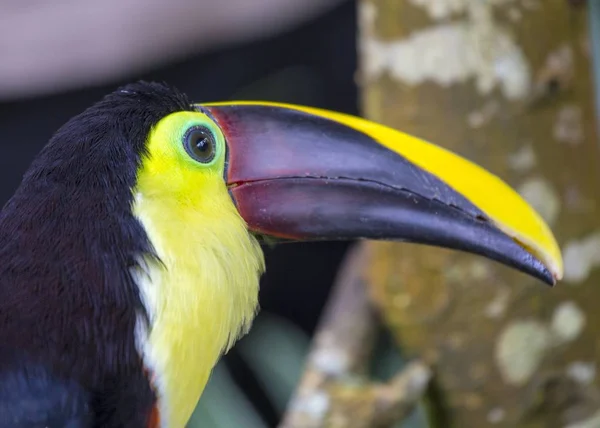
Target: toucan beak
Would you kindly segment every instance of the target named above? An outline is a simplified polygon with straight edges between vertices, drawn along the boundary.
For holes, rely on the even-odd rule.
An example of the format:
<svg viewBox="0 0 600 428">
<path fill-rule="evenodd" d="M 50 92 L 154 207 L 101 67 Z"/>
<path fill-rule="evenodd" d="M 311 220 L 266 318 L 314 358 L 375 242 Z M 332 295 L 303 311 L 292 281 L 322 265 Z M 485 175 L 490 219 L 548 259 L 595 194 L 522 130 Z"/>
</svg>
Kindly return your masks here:
<svg viewBox="0 0 600 428">
<path fill-rule="evenodd" d="M 563 265 L 559 247 L 552 233 L 542 219 L 519 195 L 500 179 L 478 166 L 440 147 L 382 125 L 361 118 L 313 108 L 266 102 L 227 102 L 196 106 L 212 117 L 220 127 L 226 139 L 228 150 L 225 176 L 230 192 L 241 215 L 254 233 L 289 240 L 323 240 L 356 239 L 395 240 L 440 246 L 482 255 L 534 276 L 552 285 L 563 276 Z"/>
</svg>

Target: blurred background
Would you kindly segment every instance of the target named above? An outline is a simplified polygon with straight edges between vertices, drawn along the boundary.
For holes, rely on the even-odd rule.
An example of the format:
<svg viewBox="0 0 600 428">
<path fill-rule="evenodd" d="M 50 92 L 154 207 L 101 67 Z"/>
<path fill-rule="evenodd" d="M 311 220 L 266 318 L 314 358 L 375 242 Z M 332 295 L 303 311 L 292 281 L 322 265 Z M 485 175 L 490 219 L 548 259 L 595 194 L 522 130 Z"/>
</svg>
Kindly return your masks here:
<svg viewBox="0 0 600 428">
<path fill-rule="evenodd" d="M 571 200 L 572 216 L 562 213 L 561 224 L 582 224 L 581 228 L 561 226 L 557 232 L 562 244 L 583 238 L 590 249 L 589 235 L 600 227 L 596 214 L 597 116 L 593 102 L 600 99 L 593 76 L 600 68 L 600 1 L 586 1 L 398 0 L 394 1 L 322 0 L 195 0 L 130 0 L 29 2 L 0 0 L 0 189 L 0 202 L 4 203 L 14 191 L 31 160 L 60 125 L 120 85 L 137 79 L 164 81 L 179 88 L 197 102 L 238 99 L 261 99 L 309 105 L 354 114 L 363 114 L 443 144 L 448 133 L 454 134 L 447 144 L 515 183 L 528 180 L 495 164 L 498 156 L 511 157 L 522 175 L 535 152 L 539 171 L 564 168 L 591 174 L 574 178 L 568 173 L 557 174 L 558 199 Z M 313 243 L 289 245 L 266 249 L 267 272 L 262 281 L 260 300 L 262 310 L 251 332 L 219 364 L 189 426 L 262 428 L 277 426 L 302 373 L 312 337 L 349 243 Z M 385 380 L 405 365 L 399 351 L 405 333 L 399 327 L 388 336 L 389 329 L 382 327 L 372 375 Z M 554 425 L 548 421 L 534 426 L 600 427 L 600 416 L 590 425 L 567 425 L 571 421 L 595 417 L 599 400 L 587 396 L 586 409 Z M 519 189 L 545 214 L 558 217 L 547 205 L 546 186 L 534 184 Z M 471 426 L 517 426 L 516 422 L 503 425 L 507 409 L 493 405 L 482 412 L 485 423 Z M 484 387 L 468 385 L 449 408 L 468 409 Z M 470 64 L 469 43 L 490 50 L 492 64 Z M 396 427 L 427 426 L 422 408 Z M 556 126 L 564 142 L 558 150 L 543 148 Z M 521 55 L 531 62 L 525 77 L 510 77 L 511 67 L 520 67 Z M 416 355 L 439 346 L 439 336 L 424 346 L 407 343 Z M 494 265 L 490 281 L 510 282 L 511 275 Z M 448 31 L 419 36 L 419 30 L 432 23 Z M 404 45 L 393 45 L 394 38 L 409 39 L 415 34 L 415 43 L 408 54 Z M 591 345 L 581 353 L 596 366 L 596 345 Z M 390 309 L 376 299 L 386 322 L 391 322 Z M 494 19 L 510 29 L 508 37 L 494 27 Z M 503 138 L 511 139 L 511 149 L 501 153 L 492 147 L 505 147 Z M 527 85 L 528 96 L 517 100 L 521 84 Z M 513 52 L 513 38 L 523 45 L 523 52 Z M 442 375 L 441 390 L 452 384 Z M 440 40 L 437 49 L 424 40 Z M 574 190 L 577 179 L 588 183 Z M 565 360 L 548 365 L 554 371 Z M 492 301 L 494 291 L 487 287 L 485 291 Z M 432 268 L 442 271 L 449 265 L 437 265 Z M 505 132 L 508 123 L 517 131 Z M 534 290 L 535 298 L 547 298 Z M 425 299 L 424 306 L 436 303 Z M 589 340 L 596 342 L 593 330 Z"/>
</svg>

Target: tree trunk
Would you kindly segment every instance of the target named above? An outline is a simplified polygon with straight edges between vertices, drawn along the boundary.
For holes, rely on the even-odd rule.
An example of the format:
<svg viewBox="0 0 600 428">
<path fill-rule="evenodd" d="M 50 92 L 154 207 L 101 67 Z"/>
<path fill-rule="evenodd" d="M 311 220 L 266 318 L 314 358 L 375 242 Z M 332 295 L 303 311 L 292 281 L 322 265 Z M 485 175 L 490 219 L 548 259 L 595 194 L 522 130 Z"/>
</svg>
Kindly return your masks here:
<svg viewBox="0 0 600 428">
<path fill-rule="evenodd" d="M 359 1 L 361 67 L 358 77 L 362 92 L 365 116 L 448 148 L 480 164 L 512 185 L 542 214 L 556 235 L 565 257 L 565 279 L 552 288 L 495 263 L 471 255 L 411 244 L 368 243 L 370 292 L 400 347 L 407 355 L 420 356 L 434 367 L 435 374 L 429 402 L 438 427 L 560 427 L 579 428 L 600 426 L 600 380 L 596 373 L 600 350 L 600 164 L 594 106 L 586 3 L 563 0 L 365 0 Z"/>
</svg>

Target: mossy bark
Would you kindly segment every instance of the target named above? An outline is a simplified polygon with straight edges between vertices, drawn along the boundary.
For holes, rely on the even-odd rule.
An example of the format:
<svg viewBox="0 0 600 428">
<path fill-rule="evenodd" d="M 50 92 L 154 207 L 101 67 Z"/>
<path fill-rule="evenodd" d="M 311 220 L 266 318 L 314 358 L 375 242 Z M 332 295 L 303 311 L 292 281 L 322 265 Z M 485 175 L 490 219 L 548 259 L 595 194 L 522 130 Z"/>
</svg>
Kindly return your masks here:
<svg viewBox="0 0 600 428">
<path fill-rule="evenodd" d="M 600 163 L 594 108 L 586 5 L 557 0 L 363 0 L 359 2 L 361 66 L 357 78 L 362 88 L 363 112 L 365 116 L 446 147 L 482 165 L 516 188 L 546 218 L 564 251 L 566 279 L 552 289 L 507 268 L 475 256 L 411 244 L 365 243 L 372 260 L 368 269 L 370 293 L 404 353 L 420 356 L 435 367 L 433 408 L 440 427 L 600 427 L 600 377 L 596 373 L 600 350 Z"/>
</svg>

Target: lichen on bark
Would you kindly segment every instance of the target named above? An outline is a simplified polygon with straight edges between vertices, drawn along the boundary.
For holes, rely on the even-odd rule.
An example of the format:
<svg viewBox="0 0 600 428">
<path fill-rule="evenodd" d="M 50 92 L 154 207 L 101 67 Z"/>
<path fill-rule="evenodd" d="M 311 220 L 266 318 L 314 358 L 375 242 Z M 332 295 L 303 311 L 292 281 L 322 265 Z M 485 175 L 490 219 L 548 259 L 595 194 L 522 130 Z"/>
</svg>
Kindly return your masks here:
<svg viewBox="0 0 600 428">
<path fill-rule="evenodd" d="M 359 2 L 361 67 L 358 74 L 365 116 L 446 147 L 482 165 L 517 189 L 549 222 L 565 254 L 565 281 L 550 289 L 524 275 L 478 257 L 441 249 L 408 244 L 364 243 L 371 261 L 368 269 L 370 294 L 405 354 L 419 356 L 435 368 L 433 409 L 446 427 L 585 427 L 599 419 L 600 383 L 595 371 L 600 349 L 600 314 L 598 310 L 600 270 L 600 164 L 591 75 L 586 5 L 575 7 L 565 0 L 363 0 Z"/>
</svg>

